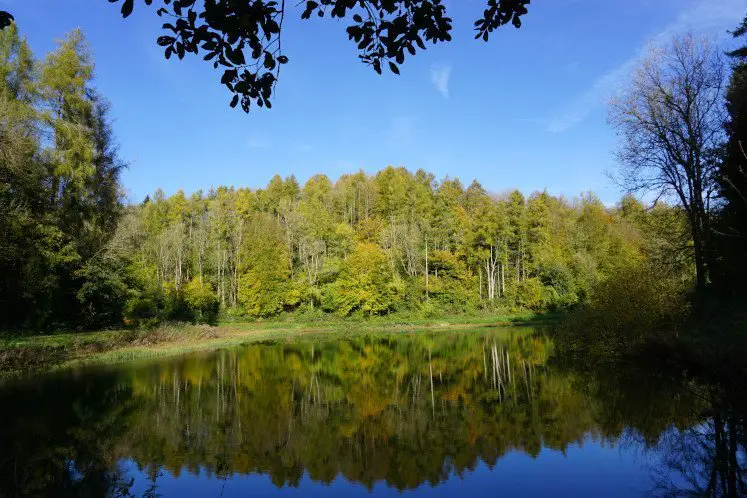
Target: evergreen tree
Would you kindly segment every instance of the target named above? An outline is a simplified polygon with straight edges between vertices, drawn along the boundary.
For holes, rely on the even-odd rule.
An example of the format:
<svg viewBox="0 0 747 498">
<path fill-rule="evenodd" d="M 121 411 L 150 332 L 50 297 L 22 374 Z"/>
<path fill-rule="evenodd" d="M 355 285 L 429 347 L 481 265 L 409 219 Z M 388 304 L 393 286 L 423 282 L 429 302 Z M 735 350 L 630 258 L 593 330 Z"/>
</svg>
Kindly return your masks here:
<svg viewBox="0 0 747 498">
<path fill-rule="evenodd" d="M 719 164 L 718 178 L 722 207 L 719 216 L 717 234 L 719 251 L 717 265 L 719 282 L 731 292 L 743 293 L 743 283 L 747 275 L 747 268 L 744 263 L 747 259 L 747 44 L 729 53 L 733 63 L 733 68 L 726 94 L 726 107 L 729 115 L 726 124 L 727 140 L 722 160 Z M 744 38 L 747 34 L 747 16 L 733 33 L 735 38 Z"/>
<path fill-rule="evenodd" d="M 41 63 L 36 63 L 25 41 L 20 41 L 15 24 L 0 33 L 0 151 L 0 195 L 2 242 L 0 300 L 9 311 L 0 318 L 4 325 L 41 329 L 57 326 L 82 324 L 85 316 L 96 317 L 92 325 L 102 326 L 119 320 L 119 314 L 111 309 L 120 309 L 124 283 L 95 259 L 115 231 L 121 212 L 119 174 L 124 165 L 118 157 L 108 116 L 108 106 L 93 88 L 93 61 L 82 33 L 77 30 L 68 35 Z"/>
</svg>

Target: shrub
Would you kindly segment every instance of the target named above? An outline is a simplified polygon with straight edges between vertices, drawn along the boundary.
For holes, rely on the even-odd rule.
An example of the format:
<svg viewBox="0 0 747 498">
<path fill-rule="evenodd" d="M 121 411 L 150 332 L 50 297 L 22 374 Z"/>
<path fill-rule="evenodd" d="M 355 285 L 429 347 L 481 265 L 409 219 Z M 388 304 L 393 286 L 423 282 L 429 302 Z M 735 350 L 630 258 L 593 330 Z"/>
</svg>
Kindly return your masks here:
<svg viewBox="0 0 747 498">
<path fill-rule="evenodd" d="M 184 300 L 191 314 L 194 321 L 198 323 L 215 323 L 217 319 L 219 308 L 219 299 L 209 284 L 202 282 L 197 278 L 193 278 L 185 287 L 183 292 L 184 296 Z"/>
<path fill-rule="evenodd" d="M 124 305 L 126 301 L 128 291 L 126 282 L 122 279 L 116 268 L 108 268 L 98 260 L 92 260 L 78 274 L 84 281 L 76 296 L 81 306 L 83 326 L 87 328 L 93 328 L 113 325 L 121 323 Z"/>
<path fill-rule="evenodd" d="M 124 309 L 124 321 L 126 325 L 138 328 L 148 328 L 159 324 L 162 318 L 161 306 L 162 304 L 159 299 L 153 296 L 138 294 L 131 297 L 125 302 Z"/>
<path fill-rule="evenodd" d="M 595 286 L 587 303 L 573 312 L 558 330 L 559 345 L 569 353 L 588 353 L 594 356 L 611 358 L 628 353 L 650 341 L 666 341 L 675 337 L 688 316 L 688 306 L 685 297 L 685 286 L 678 280 L 667 277 L 653 267 L 645 265 L 619 272 Z"/>
<path fill-rule="evenodd" d="M 355 249 L 345 260 L 337 280 L 324 287 L 322 303 L 325 310 L 334 312 L 340 316 L 349 316 L 356 311 L 368 316 L 387 313 L 391 310 L 398 300 L 400 291 L 403 291 L 403 284 L 394 281 L 388 263 L 386 256 L 380 248 L 373 243 L 358 243 Z"/>
<path fill-rule="evenodd" d="M 519 307 L 527 309 L 536 310 L 540 309 L 542 305 L 543 286 L 539 279 L 535 278 L 530 278 L 518 283 L 516 286 L 516 302 Z"/>
<path fill-rule="evenodd" d="M 429 292 L 430 298 L 435 301 L 440 311 L 447 313 L 459 313 L 477 307 L 477 295 L 474 291 L 477 283 L 464 262 L 456 255 L 448 251 L 433 251 L 430 261 Z"/>
</svg>

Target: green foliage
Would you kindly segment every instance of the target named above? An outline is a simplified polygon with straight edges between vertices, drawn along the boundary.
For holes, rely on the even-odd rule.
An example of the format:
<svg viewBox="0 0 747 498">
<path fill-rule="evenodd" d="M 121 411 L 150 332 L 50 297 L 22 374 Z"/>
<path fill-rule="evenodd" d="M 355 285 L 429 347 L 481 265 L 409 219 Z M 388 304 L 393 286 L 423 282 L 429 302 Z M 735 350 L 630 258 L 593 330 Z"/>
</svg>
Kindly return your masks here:
<svg viewBox="0 0 747 498">
<path fill-rule="evenodd" d="M 566 309 L 577 303 L 579 300 L 576 287 L 577 287 L 576 279 L 570 267 L 565 262 L 551 262 L 546 265 L 542 266 L 538 277 L 543 286 L 542 293 L 542 300 L 549 310 L 556 311 Z"/>
<path fill-rule="evenodd" d="M 633 352 L 653 341 L 671 341 L 688 317 L 688 306 L 685 294 L 687 288 L 682 281 L 663 273 L 660 268 L 647 265 L 631 266 L 594 286 L 591 298 L 585 305 L 575 310 L 559 330 L 560 345 L 567 353 L 588 355 L 592 358 L 608 360 Z"/>
<path fill-rule="evenodd" d="M 516 284 L 516 302 L 520 307 L 533 310 L 540 310 L 543 304 L 543 286 L 538 278 L 531 278 Z"/>
<path fill-rule="evenodd" d="M 163 296 L 156 294 L 139 293 L 129 298 L 124 304 L 123 311 L 125 324 L 136 328 L 150 328 L 160 323 L 163 316 L 164 302 Z"/>
<path fill-rule="evenodd" d="M 386 256 L 380 248 L 374 244 L 361 241 L 343 262 L 338 278 L 332 283 L 325 287 L 324 292 L 323 304 L 326 309 L 343 316 L 349 315 L 354 312 L 358 311 L 365 315 L 374 315 L 388 312 L 396 302 L 401 287 L 393 280 Z"/>
<path fill-rule="evenodd" d="M 184 287 L 184 300 L 197 323 L 215 323 L 217 319 L 220 304 L 217 296 L 210 285 L 200 281 L 196 276 Z"/>
<path fill-rule="evenodd" d="M 82 322 L 85 327 L 92 329 L 121 324 L 123 319 L 122 312 L 122 304 L 128 299 L 129 289 L 127 283 L 123 279 L 121 274 L 112 262 L 92 258 L 76 275 L 84 280 L 76 294 L 81 307 Z"/>
<path fill-rule="evenodd" d="M 119 269 L 108 261 L 95 260 L 112 236 L 121 212 L 119 173 L 123 165 L 118 158 L 108 117 L 108 106 L 92 86 L 93 61 L 84 38 L 78 30 L 71 33 L 42 61 L 36 61 L 25 41 L 20 39 L 16 25 L 0 31 L 0 214 L 0 302 L 5 312 L 0 315 L 0 325 L 41 330 L 65 326 L 105 326 L 117 321 L 121 311 L 125 281 Z"/>
<path fill-rule="evenodd" d="M 607 208 L 591 194 L 571 203 L 541 191 L 526 198 L 516 190 L 505 196 L 492 196 L 475 181 L 466 190 L 457 179 L 436 182 L 430 174 L 389 167 L 370 177 L 361 173 L 342 176 L 336 183 L 319 174 L 300 187 L 294 178 L 273 177 L 266 188 L 254 190 L 224 187 L 186 197 L 181 191 L 169 198 L 158 191 L 139 206 L 129 206 L 111 249 L 127 261 L 124 278 L 139 295 L 164 295 L 159 319 L 193 320 L 194 314 L 185 300 L 186 286 L 196 278 L 213 288 L 221 310 L 230 316 L 268 317 L 297 310 L 363 317 L 392 313 L 430 317 L 511 309 L 541 311 L 567 310 L 589 299 L 597 285 L 625 265 L 656 260 L 680 239 L 680 231 L 666 228 L 668 220 L 683 221 L 677 208 L 660 205 L 648 211 L 626 199 L 619 207 Z M 692 268 L 675 264 L 672 269 L 685 276 Z"/>
<path fill-rule="evenodd" d="M 433 273 L 429 278 L 428 296 L 436 302 L 438 309 L 453 312 L 459 310 L 469 309 L 475 305 L 475 296 L 473 289 L 475 284 L 474 279 L 463 260 L 456 255 L 448 251 L 435 251 L 432 255 L 430 263 Z"/>
<path fill-rule="evenodd" d="M 288 299 L 288 293 L 292 290 L 288 278 L 290 274 L 288 256 L 280 228 L 277 222 L 268 215 L 261 215 L 252 220 L 248 228 L 241 255 L 241 276 L 239 282 L 239 288 L 238 299 L 246 313 L 252 316 L 261 317 L 275 314 L 282 310 Z"/>
</svg>

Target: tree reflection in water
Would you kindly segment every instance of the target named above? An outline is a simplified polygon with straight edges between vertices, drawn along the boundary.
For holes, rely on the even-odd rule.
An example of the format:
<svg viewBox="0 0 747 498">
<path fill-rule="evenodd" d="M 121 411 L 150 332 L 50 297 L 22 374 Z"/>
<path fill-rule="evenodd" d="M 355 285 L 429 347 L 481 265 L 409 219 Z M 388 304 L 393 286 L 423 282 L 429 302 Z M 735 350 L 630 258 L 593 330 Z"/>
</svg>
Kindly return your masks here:
<svg viewBox="0 0 747 498">
<path fill-rule="evenodd" d="M 299 486 L 304 475 L 328 484 L 340 476 L 371 489 L 379 481 L 401 490 L 442 483 L 450 477 L 474 470 L 480 461 L 492 467 L 511 450 L 536 457 L 544 447 L 564 451 L 591 438 L 606 444 L 639 444 L 652 457 L 655 494 L 727 496 L 744 495 L 745 432 L 743 415 L 719 409 L 691 385 L 682 386 L 639 368 L 596 372 L 548 361 L 553 354 L 552 341 L 543 334 L 520 328 L 484 333 L 362 335 L 344 340 L 265 344 L 146 365 L 60 375 L 4 386 L 0 391 L 0 445 L 4 449 L 0 464 L 0 496 L 35 494 L 129 495 L 133 480 L 122 462 L 133 462 L 150 483 L 146 494 L 156 496 L 161 475 L 179 476 L 183 473 L 227 479 L 239 474 L 259 473 L 268 475 L 276 486 Z"/>
</svg>

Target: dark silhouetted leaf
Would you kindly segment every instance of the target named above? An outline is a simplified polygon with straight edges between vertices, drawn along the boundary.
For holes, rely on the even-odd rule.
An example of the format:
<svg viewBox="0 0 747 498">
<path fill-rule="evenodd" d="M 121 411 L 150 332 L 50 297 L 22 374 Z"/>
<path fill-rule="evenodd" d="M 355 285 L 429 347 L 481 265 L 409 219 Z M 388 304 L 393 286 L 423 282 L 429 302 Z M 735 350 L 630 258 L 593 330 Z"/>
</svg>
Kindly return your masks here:
<svg viewBox="0 0 747 498">
<path fill-rule="evenodd" d="M 157 41 L 158 45 L 163 46 L 167 46 L 172 44 L 175 40 L 175 38 L 170 36 L 160 36 Z"/>
<path fill-rule="evenodd" d="M 5 28 L 9 26 L 14 21 L 14 17 L 9 13 L 4 11 L 0 11 L 0 30 Z"/>
<path fill-rule="evenodd" d="M 144 0 L 145 5 L 160 4 L 156 11 L 159 16 L 166 15 L 170 21 L 162 26 L 171 35 L 158 37 L 157 44 L 164 47 L 166 59 L 175 54 L 181 59 L 187 54 L 195 54 L 212 63 L 214 68 L 225 67 L 221 82 L 239 97 L 232 107 L 239 106 L 247 113 L 252 103 L 269 108 L 280 65 L 288 63 L 288 57 L 280 54 L 280 41 L 285 4 L 275 0 L 252 1 L 178 0 Z M 452 19 L 446 15 L 447 8 L 442 0 L 307 0 L 300 17 L 307 20 L 315 12 L 319 17 L 348 18 L 353 23 L 345 28 L 348 38 L 356 44 L 360 60 L 381 75 L 384 61 L 393 73 L 400 74 L 400 65 L 405 62 L 406 52 L 415 56 L 417 47 L 425 51 L 426 42 L 436 44 L 451 41 Z M 482 0 L 487 4 L 480 19 L 474 21 L 475 37 L 487 40 L 494 29 L 509 23 L 519 27 L 531 0 Z M 136 0 L 109 0 L 110 3 L 121 3 L 122 14 L 127 18 L 132 12 Z M 0 13 L 0 27 L 9 24 L 12 19 L 7 13 Z"/>
<path fill-rule="evenodd" d="M 132 13 L 134 5 L 134 0 L 124 0 L 123 5 L 122 3 L 121 13 L 124 18 L 126 18 Z"/>
</svg>

